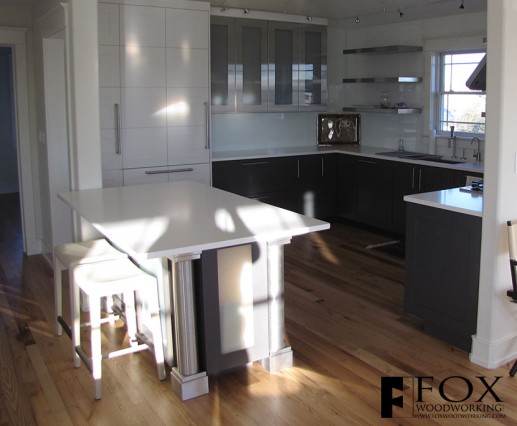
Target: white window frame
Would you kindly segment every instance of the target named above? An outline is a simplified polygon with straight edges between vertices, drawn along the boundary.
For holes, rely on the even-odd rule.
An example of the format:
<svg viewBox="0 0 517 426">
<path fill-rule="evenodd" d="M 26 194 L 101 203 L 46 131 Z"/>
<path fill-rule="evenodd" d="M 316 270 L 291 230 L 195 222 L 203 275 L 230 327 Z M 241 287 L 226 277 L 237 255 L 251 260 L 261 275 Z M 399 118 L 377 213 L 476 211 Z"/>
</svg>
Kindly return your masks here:
<svg viewBox="0 0 517 426">
<path fill-rule="evenodd" d="M 442 113 L 443 96 L 453 93 L 455 92 L 444 92 L 443 83 L 444 56 L 452 54 L 486 53 L 486 49 L 467 49 L 469 50 L 461 49 L 448 49 L 438 53 L 436 69 L 436 77 L 437 85 L 435 93 L 435 109 L 436 107 L 435 115 L 434 128 L 437 135 L 441 136 L 448 135 L 450 132 L 446 130 L 442 130 L 440 124 Z M 485 132 L 463 132 L 457 131 L 455 135 L 466 137 L 483 137 L 484 139 Z M 485 91 L 473 91 L 471 92 L 457 92 L 457 94 L 465 94 L 469 96 L 475 96 L 481 94 L 487 95 Z"/>
<path fill-rule="evenodd" d="M 438 127 L 437 122 L 439 119 L 439 109 L 437 93 L 440 89 L 440 76 L 437 71 L 440 67 L 440 56 L 441 52 L 446 52 L 461 51 L 466 52 L 471 51 L 486 50 L 486 37 L 483 33 L 478 35 L 454 38 L 432 39 L 424 40 L 424 60 L 425 64 L 424 88 L 423 118 L 425 128 L 424 134 L 430 137 L 434 134 L 438 138 L 447 138 L 450 133 L 443 131 L 437 131 Z M 463 135 L 469 137 L 476 136 L 484 141 L 484 134 L 463 133 Z M 456 136 L 463 136 L 459 132 Z"/>
</svg>

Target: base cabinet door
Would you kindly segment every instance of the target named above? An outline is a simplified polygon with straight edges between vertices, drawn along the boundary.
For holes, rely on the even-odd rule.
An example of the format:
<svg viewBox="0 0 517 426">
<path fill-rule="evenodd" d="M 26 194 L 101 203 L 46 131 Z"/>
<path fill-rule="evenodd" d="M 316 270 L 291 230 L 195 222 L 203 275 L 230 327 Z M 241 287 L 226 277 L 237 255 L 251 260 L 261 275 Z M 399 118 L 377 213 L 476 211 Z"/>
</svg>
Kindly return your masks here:
<svg viewBox="0 0 517 426">
<path fill-rule="evenodd" d="M 197 267 L 197 301 L 201 315 L 198 319 L 198 325 L 201 354 L 201 363 L 209 376 L 269 357 L 269 344 L 267 270 L 267 243 L 255 243 L 203 252 Z"/>
<path fill-rule="evenodd" d="M 479 275 L 481 236 L 481 218 L 464 214 L 408 203 L 407 209 L 406 262 L 407 279 L 405 288 L 404 305 L 405 311 L 423 320 L 424 331 L 466 351 L 471 352 L 472 336 L 477 333 L 477 313 L 479 286 Z"/>
<path fill-rule="evenodd" d="M 298 157 L 298 183 L 297 206 L 295 211 L 308 216 L 323 219 L 335 215 L 336 209 L 336 155 L 326 154 L 324 155 L 310 155 Z"/>
</svg>

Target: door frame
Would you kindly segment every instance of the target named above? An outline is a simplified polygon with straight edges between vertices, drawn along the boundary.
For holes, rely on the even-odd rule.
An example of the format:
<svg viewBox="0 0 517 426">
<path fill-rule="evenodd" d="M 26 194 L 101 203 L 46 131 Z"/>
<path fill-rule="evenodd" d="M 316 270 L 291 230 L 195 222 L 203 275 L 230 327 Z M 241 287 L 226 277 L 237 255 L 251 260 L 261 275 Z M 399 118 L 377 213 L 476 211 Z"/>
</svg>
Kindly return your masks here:
<svg viewBox="0 0 517 426">
<path fill-rule="evenodd" d="M 41 253 L 41 243 L 36 234 L 36 222 L 32 165 L 31 150 L 31 128 L 29 108 L 27 46 L 26 40 L 27 28 L 12 28 L 0 27 L 0 44 L 11 47 L 13 51 L 13 67 L 16 126 L 16 139 L 18 155 L 19 185 L 23 244 L 23 252 L 29 255 Z"/>
</svg>

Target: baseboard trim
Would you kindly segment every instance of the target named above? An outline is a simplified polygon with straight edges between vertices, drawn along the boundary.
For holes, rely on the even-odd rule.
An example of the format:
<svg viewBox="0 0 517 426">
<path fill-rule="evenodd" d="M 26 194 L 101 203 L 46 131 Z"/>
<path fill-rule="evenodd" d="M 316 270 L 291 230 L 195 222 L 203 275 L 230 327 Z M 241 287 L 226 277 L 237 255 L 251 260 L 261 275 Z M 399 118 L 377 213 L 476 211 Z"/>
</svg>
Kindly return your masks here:
<svg viewBox="0 0 517 426">
<path fill-rule="evenodd" d="M 470 354 L 470 360 L 474 363 L 486 368 L 493 369 L 500 367 L 500 366 L 517 359 L 517 333 L 513 333 L 495 341 L 488 341 L 477 336 L 476 335 L 472 336 L 472 350 Z"/>
</svg>

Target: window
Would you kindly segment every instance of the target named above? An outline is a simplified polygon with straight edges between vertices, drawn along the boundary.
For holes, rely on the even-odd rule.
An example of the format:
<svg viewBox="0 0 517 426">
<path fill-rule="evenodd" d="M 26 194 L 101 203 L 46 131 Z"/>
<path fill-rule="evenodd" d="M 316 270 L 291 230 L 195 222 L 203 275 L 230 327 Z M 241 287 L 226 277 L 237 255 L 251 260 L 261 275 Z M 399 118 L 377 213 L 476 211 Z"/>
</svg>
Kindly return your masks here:
<svg viewBox="0 0 517 426">
<path fill-rule="evenodd" d="M 455 126 L 455 132 L 469 134 L 485 134 L 485 120 L 484 115 L 486 104 L 486 92 L 470 90 L 466 85 L 468 79 L 484 56 L 484 50 L 475 52 L 445 52 L 440 55 L 440 83 L 437 102 L 438 110 L 436 128 L 437 132 L 450 132 L 450 126 Z"/>
</svg>

